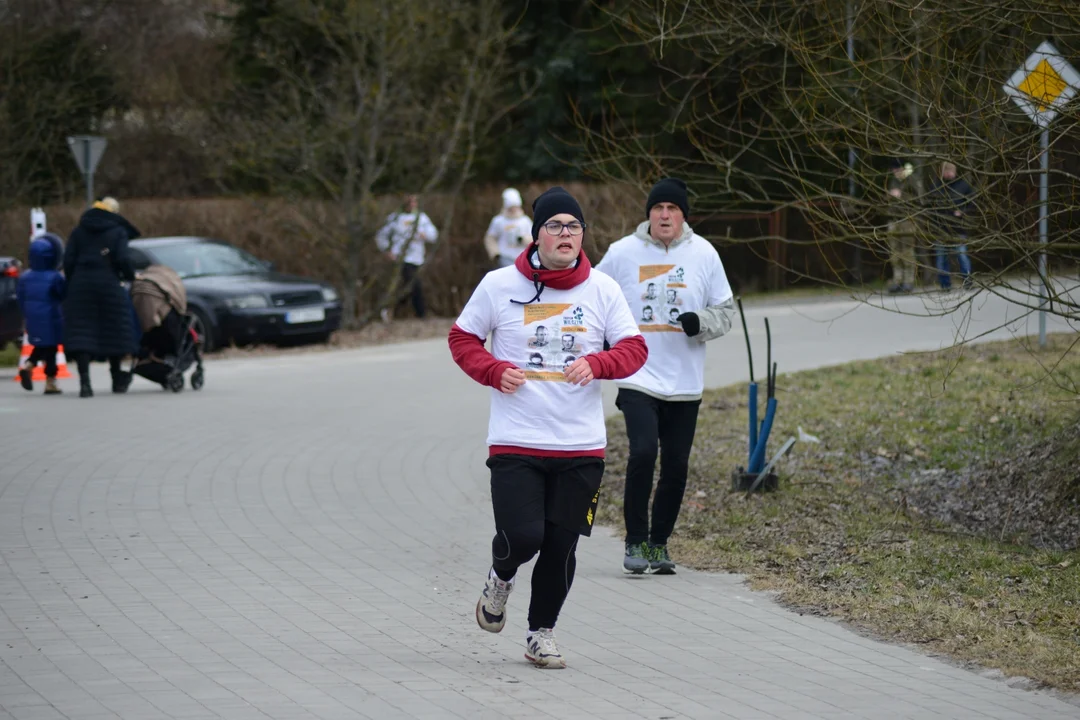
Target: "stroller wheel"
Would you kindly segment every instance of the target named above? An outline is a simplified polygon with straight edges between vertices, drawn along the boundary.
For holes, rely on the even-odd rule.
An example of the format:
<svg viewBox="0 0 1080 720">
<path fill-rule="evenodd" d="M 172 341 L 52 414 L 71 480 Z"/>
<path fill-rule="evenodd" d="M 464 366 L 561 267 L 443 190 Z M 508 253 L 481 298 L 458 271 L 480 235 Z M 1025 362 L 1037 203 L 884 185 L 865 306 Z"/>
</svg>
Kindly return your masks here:
<svg viewBox="0 0 1080 720">
<path fill-rule="evenodd" d="M 182 391 L 184 386 L 184 379 L 182 374 L 177 373 L 168 377 L 168 387 L 172 392 L 177 393 Z"/>
<path fill-rule="evenodd" d="M 202 369 L 200 368 L 193 373 L 190 379 L 190 383 L 193 390 L 199 390 L 203 387 L 204 379 L 204 374 Z"/>
</svg>

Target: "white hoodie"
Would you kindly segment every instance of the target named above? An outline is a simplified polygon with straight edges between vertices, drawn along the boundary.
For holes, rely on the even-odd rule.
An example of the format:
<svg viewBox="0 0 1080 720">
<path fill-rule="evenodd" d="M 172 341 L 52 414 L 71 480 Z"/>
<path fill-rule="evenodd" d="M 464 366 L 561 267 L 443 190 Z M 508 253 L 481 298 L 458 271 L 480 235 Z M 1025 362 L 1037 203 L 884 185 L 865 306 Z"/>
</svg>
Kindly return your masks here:
<svg viewBox="0 0 1080 720">
<path fill-rule="evenodd" d="M 386 222 L 376 235 L 376 243 L 379 249 L 385 251 L 389 250 L 396 260 L 404 250 L 404 262 L 418 266 L 423 265 L 425 260 L 425 243 L 435 243 L 438 236 L 437 230 L 427 215 L 423 212 L 415 213 L 397 212 L 388 216 Z"/>
<path fill-rule="evenodd" d="M 596 268 L 614 278 L 619 284 L 649 347 L 648 361 L 637 373 L 616 383 L 618 387 L 636 390 L 664 400 L 695 400 L 701 397 L 704 387 L 705 343 L 726 334 L 731 328 L 733 294 L 717 251 L 707 240 L 695 234 L 688 224 L 684 224 L 682 235 L 666 247 L 649 235 L 649 221 L 639 224 L 635 233 L 614 242 Z M 686 312 L 694 312 L 700 321 L 700 333 L 689 338 L 676 318 Z"/>
</svg>

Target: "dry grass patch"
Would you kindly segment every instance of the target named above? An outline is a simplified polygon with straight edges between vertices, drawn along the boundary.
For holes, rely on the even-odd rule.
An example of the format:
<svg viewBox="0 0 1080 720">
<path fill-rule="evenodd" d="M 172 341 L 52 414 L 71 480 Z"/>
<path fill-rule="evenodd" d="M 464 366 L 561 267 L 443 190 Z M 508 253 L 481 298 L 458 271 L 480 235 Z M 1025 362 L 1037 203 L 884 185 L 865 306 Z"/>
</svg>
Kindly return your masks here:
<svg viewBox="0 0 1080 720">
<path fill-rule="evenodd" d="M 778 411 L 769 449 L 773 451 L 800 426 L 822 442 L 798 444 L 782 465 L 780 492 L 750 497 L 730 492 L 730 470 L 747 461 L 746 388 L 740 385 L 705 394 L 683 511 L 671 548 L 676 560 L 695 568 L 746 573 L 755 588 L 777 590 L 782 601 L 801 610 L 833 615 L 876 635 L 921 646 L 1065 690 L 1080 691 L 1080 555 L 1076 519 L 1080 513 L 1080 434 L 1077 430 L 1080 351 L 1071 348 L 1076 336 L 1059 336 L 1041 353 L 1019 342 L 996 343 L 940 353 L 902 356 L 779 377 Z M 619 417 L 610 421 L 609 467 L 598 522 L 619 527 L 626 455 L 624 424 Z"/>
</svg>

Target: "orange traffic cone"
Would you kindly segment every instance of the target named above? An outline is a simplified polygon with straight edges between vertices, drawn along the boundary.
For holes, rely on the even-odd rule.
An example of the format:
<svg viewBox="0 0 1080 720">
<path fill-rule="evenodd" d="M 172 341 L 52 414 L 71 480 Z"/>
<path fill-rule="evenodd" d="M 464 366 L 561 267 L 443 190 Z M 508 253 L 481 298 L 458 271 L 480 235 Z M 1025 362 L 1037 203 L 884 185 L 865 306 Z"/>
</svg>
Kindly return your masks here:
<svg viewBox="0 0 1080 720">
<path fill-rule="evenodd" d="M 57 378 L 70 378 L 73 377 L 67 367 L 66 358 L 62 345 L 59 345 L 57 353 Z M 16 370 L 22 370 L 28 363 L 33 350 L 33 346 L 29 344 L 27 335 L 24 334 L 20 360 Z M 32 374 L 32 381 L 44 381 L 46 377 L 45 374 L 44 365 L 39 363 L 35 365 Z M 13 380 L 19 381 L 18 372 Z"/>
</svg>

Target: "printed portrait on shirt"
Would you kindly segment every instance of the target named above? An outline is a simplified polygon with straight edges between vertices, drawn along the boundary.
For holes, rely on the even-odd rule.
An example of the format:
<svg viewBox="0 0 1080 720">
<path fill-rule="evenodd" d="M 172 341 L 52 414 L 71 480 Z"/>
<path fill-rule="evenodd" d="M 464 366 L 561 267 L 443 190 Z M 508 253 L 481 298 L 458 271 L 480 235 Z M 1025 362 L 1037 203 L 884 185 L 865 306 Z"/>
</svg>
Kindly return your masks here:
<svg viewBox="0 0 1080 720">
<path fill-rule="evenodd" d="M 638 277 L 642 294 L 642 305 L 639 316 L 639 331 L 644 332 L 677 332 L 681 331 L 676 319 L 682 313 L 688 287 L 686 283 L 687 274 L 682 266 L 671 264 L 640 265 L 638 269 Z"/>
<path fill-rule="evenodd" d="M 585 311 L 582 307 L 569 304 L 537 303 L 522 306 L 523 324 L 531 330 L 527 344 L 524 367 L 527 379 L 557 382 L 566 382 L 564 370 L 586 351 L 589 329 L 586 325 Z"/>
<path fill-rule="evenodd" d="M 535 335 L 529 342 L 529 347 L 536 348 L 542 348 L 548 346 L 548 329 L 545 325 L 540 325 L 535 328 Z"/>
<path fill-rule="evenodd" d="M 581 352 L 581 349 L 574 334 L 570 333 L 563 333 L 560 339 L 561 351 L 565 353 L 577 353 Z"/>
</svg>

